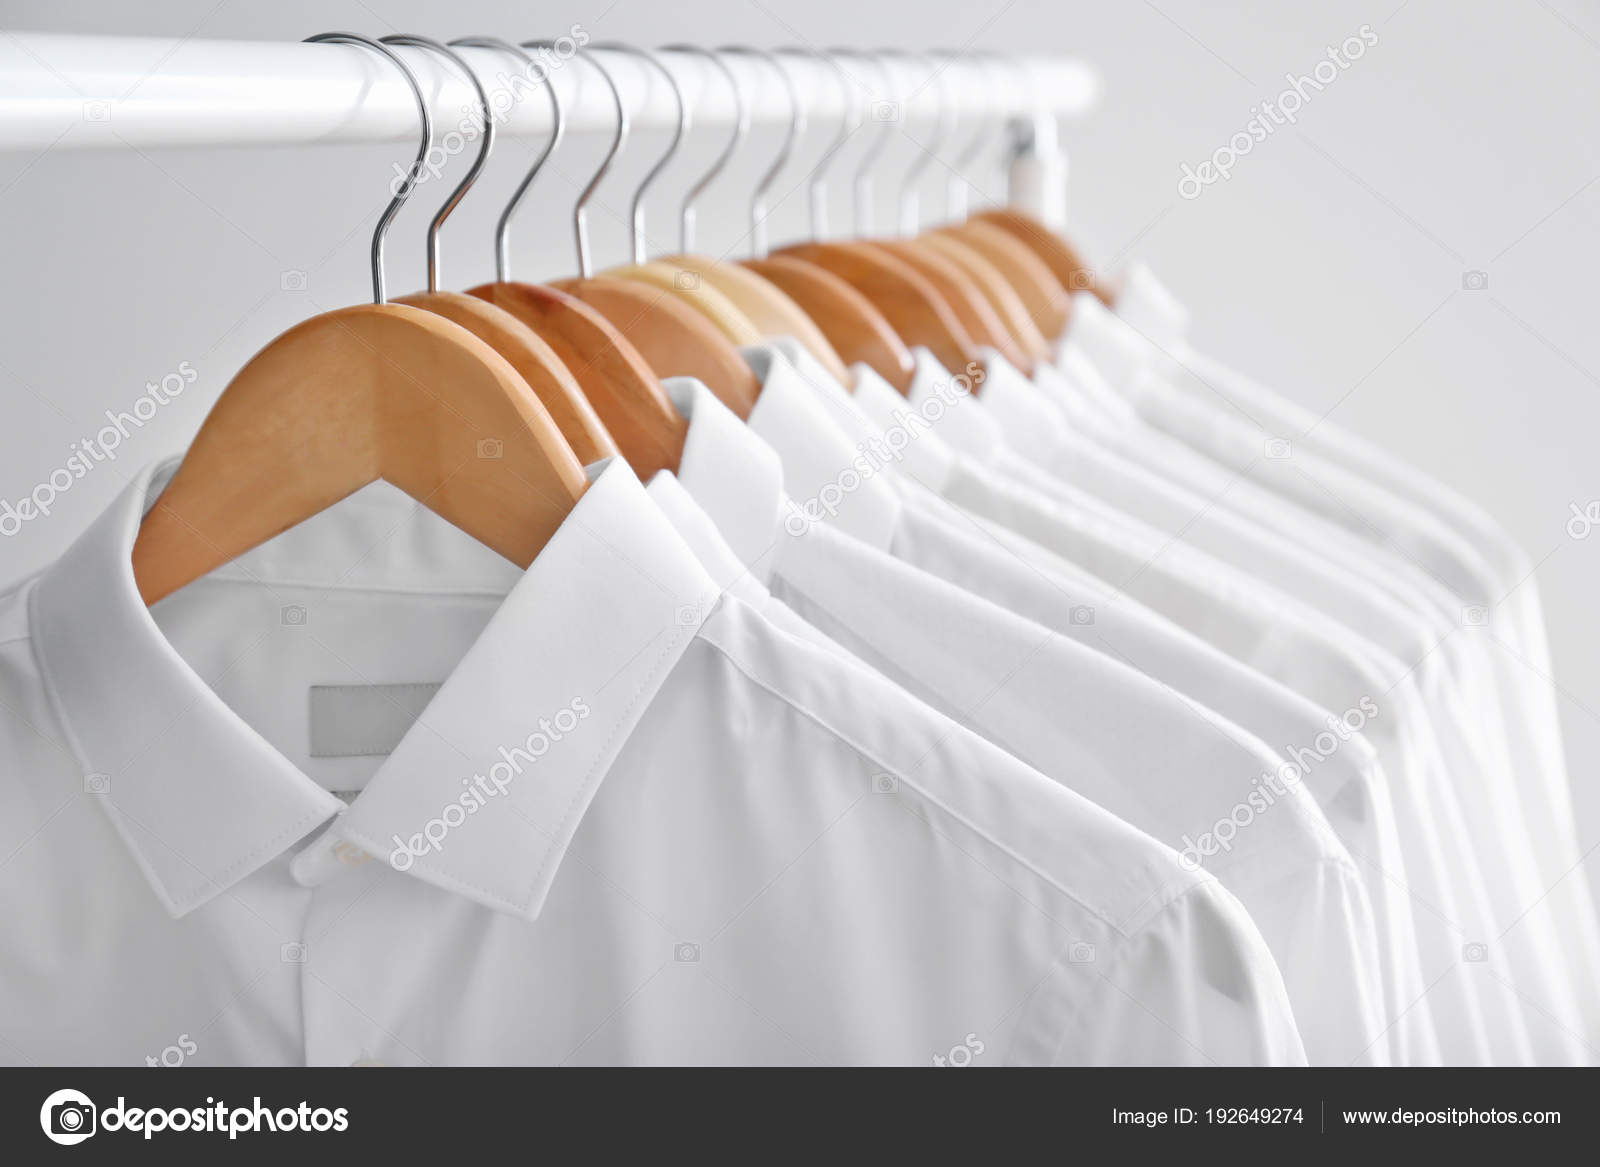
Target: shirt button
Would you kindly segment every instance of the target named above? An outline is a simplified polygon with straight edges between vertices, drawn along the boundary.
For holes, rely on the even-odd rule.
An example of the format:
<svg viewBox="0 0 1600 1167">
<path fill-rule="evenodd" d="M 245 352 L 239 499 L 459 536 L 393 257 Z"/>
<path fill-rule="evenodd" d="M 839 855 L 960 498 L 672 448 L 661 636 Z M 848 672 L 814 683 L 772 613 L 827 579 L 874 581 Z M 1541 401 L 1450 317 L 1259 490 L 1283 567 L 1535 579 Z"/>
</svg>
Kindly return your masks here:
<svg viewBox="0 0 1600 1167">
<path fill-rule="evenodd" d="M 301 886 L 312 888 L 319 886 L 343 870 L 362 865 L 372 857 L 336 834 L 337 818 L 321 835 L 291 860 L 290 868 L 292 876 Z"/>
</svg>

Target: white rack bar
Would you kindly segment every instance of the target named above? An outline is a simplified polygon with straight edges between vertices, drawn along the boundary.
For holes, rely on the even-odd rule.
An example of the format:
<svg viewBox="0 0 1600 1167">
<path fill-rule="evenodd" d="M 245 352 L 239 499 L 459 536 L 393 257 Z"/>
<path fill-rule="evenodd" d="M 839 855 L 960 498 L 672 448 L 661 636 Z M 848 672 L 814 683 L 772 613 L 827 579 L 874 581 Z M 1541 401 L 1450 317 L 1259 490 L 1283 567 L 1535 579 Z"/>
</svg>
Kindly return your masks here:
<svg viewBox="0 0 1600 1167">
<path fill-rule="evenodd" d="M 82 36 L 0 32 L 0 149 L 104 149 L 349 142 L 396 142 L 414 139 L 417 123 L 414 99 L 390 62 L 359 46 L 215 40 Z M 961 117 L 1073 117 L 1090 109 L 1098 96 L 1098 79 L 1091 67 L 1070 58 L 1009 58 L 1002 63 L 956 58 L 937 71 L 926 59 L 884 58 L 881 65 L 848 55 L 838 59 L 859 108 L 874 116 L 932 120 L 939 93 Z M 546 96 L 532 84 L 513 84 L 517 64 L 506 54 L 484 49 L 461 49 L 505 111 L 499 132 L 520 135 L 546 135 L 552 126 Z M 611 98 L 588 63 L 564 61 L 558 51 L 550 74 L 565 105 L 570 133 L 609 133 L 616 123 Z M 602 58 L 616 79 L 637 129 L 670 128 L 674 114 L 669 90 L 647 67 L 623 54 L 608 53 Z M 693 106 L 694 127 L 731 127 L 735 107 L 725 79 L 693 54 L 663 53 Z M 441 134 L 466 119 L 475 99 L 466 81 L 435 54 L 415 49 L 399 49 L 429 95 Z M 784 55 L 813 122 L 836 126 L 845 108 L 838 75 L 804 55 Z M 745 82 L 754 125 L 782 125 L 789 116 L 783 90 L 761 60 L 729 55 L 724 58 Z"/>
</svg>

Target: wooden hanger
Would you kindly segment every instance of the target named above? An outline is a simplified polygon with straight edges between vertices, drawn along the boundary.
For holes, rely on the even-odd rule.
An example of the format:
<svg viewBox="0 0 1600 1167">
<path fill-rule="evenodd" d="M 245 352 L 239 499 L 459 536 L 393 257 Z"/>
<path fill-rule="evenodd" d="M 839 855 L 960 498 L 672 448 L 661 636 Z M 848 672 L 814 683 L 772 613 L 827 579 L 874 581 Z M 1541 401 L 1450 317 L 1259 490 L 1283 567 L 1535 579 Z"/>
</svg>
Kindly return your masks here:
<svg viewBox="0 0 1600 1167">
<path fill-rule="evenodd" d="M 1051 348 L 1034 321 L 1017 290 L 989 260 L 956 235 L 933 230 L 919 237 L 920 241 L 943 254 L 962 269 L 974 282 L 999 315 L 1008 334 L 1035 362 L 1051 360 Z"/>
<path fill-rule="evenodd" d="M 915 373 L 915 357 L 881 312 L 860 292 L 828 270 L 789 255 L 775 255 L 741 262 L 781 289 L 807 312 L 845 362 L 866 364 L 903 394 L 908 391 Z"/>
<path fill-rule="evenodd" d="M 1040 257 L 1014 236 L 985 219 L 975 219 L 942 229 L 976 250 L 1002 273 L 1021 297 L 1040 332 L 1048 339 L 1058 338 L 1064 330 L 1070 311 L 1070 294 Z"/>
<path fill-rule="evenodd" d="M 953 372 L 982 367 L 982 353 L 961 318 L 926 275 L 900 255 L 869 240 L 871 232 L 871 172 L 886 143 L 891 123 L 884 121 L 871 148 L 862 157 L 855 173 L 856 227 L 863 240 L 849 242 L 821 241 L 819 214 L 823 177 L 843 141 L 851 137 L 863 120 L 851 87 L 840 71 L 839 75 L 846 120 L 829 153 L 813 172 L 813 241 L 781 248 L 778 254 L 820 266 L 851 285 L 876 307 L 907 345 L 925 345 L 945 367 Z M 833 58 L 847 54 L 867 61 L 872 55 L 849 50 L 833 50 L 828 56 L 829 64 L 839 70 Z M 875 61 L 887 81 L 890 77 L 881 60 Z"/>
<path fill-rule="evenodd" d="M 951 308 L 976 343 L 996 350 L 1008 361 L 1031 377 L 1035 360 L 1011 335 L 1000 315 L 972 277 L 950 257 L 921 239 L 878 240 L 877 244 L 903 259 L 927 279 Z"/>
<path fill-rule="evenodd" d="M 553 287 L 503 280 L 469 289 L 469 295 L 491 303 L 522 322 L 547 343 L 573 376 L 634 472 L 644 481 L 661 469 L 677 469 L 687 434 L 687 421 L 674 405 L 647 359 L 593 306 Z"/>
<path fill-rule="evenodd" d="M 675 296 L 710 320 L 730 342 L 739 346 L 759 344 L 764 337 L 761 330 L 734 299 L 686 266 L 672 261 L 654 261 L 607 269 L 607 277 L 635 280 Z"/>
<path fill-rule="evenodd" d="M 414 185 L 431 138 L 431 121 L 418 83 L 393 50 L 361 36 L 335 32 L 312 41 L 357 44 L 379 51 L 402 69 L 417 101 L 423 123 L 422 150 L 404 185 L 379 220 L 371 251 L 376 303 L 337 310 L 304 321 L 268 344 L 230 382 L 208 415 L 174 476 L 142 523 L 131 554 L 134 576 L 144 601 L 155 602 L 381 477 L 465 532 L 525 569 L 571 511 L 587 485 L 582 467 L 539 400 L 507 361 L 462 326 L 420 309 L 385 303 L 382 264 L 383 234 Z"/>
<path fill-rule="evenodd" d="M 696 199 L 722 169 L 748 131 L 748 112 L 736 78 L 717 55 L 702 49 L 689 49 L 706 57 L 728 77 L 737 108 L 734 136 L 685 196 L 680 223 L 682 254 L 650 262 L 644 225 L 646 192 L 670 161 L 690 129 L 692 114 L 673 73 L 655 53 L 626 44 L 594 46 L 630 54 L 653 67 L 665 80 L 676 104 L 677 117 L 669 146 L 640 181 L 632 200 L 631 233 L 634 264 L 608 270 L 607 275 L 635 279 L 678 295 L 714 322 L 735 345 L 752 345 L 772 336 L 788 336 L 800 341 L 836 376 L 847 383 L 850 375 L 821 332 L 792 299 L 755 273 L 690 252 Z"/>
<path fill-rule="evenodd" d="M 615 326 L 635 347 L 658 376 L 692 376 L 702 381 L 720 400 L 742 418 L 748 418 L 760 390 L 760 382 L 731 340 L 706 316 L 665 291 L 637 281 L 593 276 L 552 281 L 552 286 L 587 303 Z"/>
<path fill-rule="evenodd" d="M 752 267 L 719 261 L 691 253 L 695 200 L 732 157 L 748 129 L 750 103 L 736 73 L 721 59 L 725 55 L 749 56 L 765 61 L 779 77 L 788 101 L 789 119 L 778 151 L 752 189 L 749 201 L 751 256 L 764 259 L 768 253 L 766 201 L 768 193 L 786 165 L 805 124 L 804 106 L 795 84 L 774 53 L 750 46 L 725 46 L 709 56 L 728 81 L 736 107 L 735 133 L 709 172 L 704 173 L 685 196 L 680 213 L 680 251 L 666 260 L 730 296 L 767 338 L 787 337 L 799 342 L 838 382 L 849 387 L 853 376 L 830 341 L 802 305 Z M 688 132 L 691 112 L 671 74 L 656 57 L 652 60 L 668 79 L 677 100 L 678 127 L 668 156 Z M 642 249 L 642 186 L 635 196 L 635 235 Z"/>
<path fill-rule="evenodd" d="M 586 208 L 628 136 L 631 123 L 611 73 L 590 57 L 589 62 L 601 76 L 611 95 L 617 120 L 610 148 L 577 201 L 574 217 L 580 276 L 552 282 L 554 286 L 593 306 L 630 340 L 659 376 L 695 376 L 741 418 L 748 417 L 761 387 L 758 380 L 733 343 L 717 324 L 670 292 L 639 281 L 593 274 L 587 235 Z"/>
<path fill-rule="evenodd" d="M 656 373 L 642 355 L 599 311 L 577 298 L 548 286 L 511 281 L 509 233 L 513 216 L 542 167 L 565 134 L 565 112 L 546 77 L 545 91 L 552 110 L 553 132 L 500 215 L 495 232 L 496 281 L 470 289 L 468 295 L 491 304 L 520 321 L 547 344 L 570 373 L 635 473 L 644 481 L 661 469 L 677 469 L 687 431 L 687 422 L 673 404 Z M 532 68 L 536 64 L 525 49 L 492 37 L 461 38 L 451 44 L 496 49 Z"/>
<path fill-rule="evenodd" d="M 901 50 L 884 50 L 872 55 L 894 97 L 892 107 L 908 115 L 910 108 L 901 102 L 888 61 L 892 58 L 928 64 L 928 78 L 915 92 L 931 91 L 936 99 L 935 116 L 928 136 L 901 177 L 898 201 L 899 237 L 873 241 L 907 262 L 931 283 L 958 318 L 976 343 L 996 350 L 1012 364 L 1031 374 L 1034 359 L 1010 336 L 1003 320 L 971 276 L 947 255 L 918 238 L 919 200 L 918 179 L 939 153 L 953 126 L 941 76 L 942 71 L 923 55 Z"/>
<path fill-rule="evenodd" d="M 481 175 L 494 146 L 496 125 L 490 113 L 488 96 L 472 68 L 452 48 L 421 36 L 392 35 L 379 38 L 382 44 L 419 48 L 439 53 L 464 73 L 477 95 L 482 131 L 479 150 L 470 168 L 431 221 L 426 235 L 428 291 L 400 298 L 397 302 L 434 312 L 462 326 L 503 355 L 544 404 L 580 462 L 587 465 L 619 452 L 579 385 L 552 348 L 521 321 L 487 301 L 460 293 L 439 291 L 442 226 Z"/>
<path fill-rule="evenodd" d="M 870 243 L 813 242 L 790 245 L 775 253 L 820 266 L 858 290 L 882 315 L 907 345 L 924 345 L 947 369 L 957 373 L 971 366 L 982 367 L 982 355 L 966 328 L 932 283 L 904 259 Z"/>
<path fill-rule="evenodd" d="M 677 254 L 663 260 L 684 272 L 699 277 L 706 284 L 732 299 L 766 339 L 789 337 L 799 342 L 839 383 L 849 386 L 852 378 L 844 359 L 808 306 L 757 264 L 721 262 L 701 256 Z"/>
<path fill-rule="evenodd" d="M 968 178 L 985 149 L 1006 137 L 1003 115 L 992 119 L 978 118 L 978 129 L 951 165 L 947 199 L 948 212 L 955 222 L 937 233 L 946 248 L 955 242 L 1000 274 L 1023 304 L 1038 333 L 1048 347 L 1061 332 L 1070 310 L 1070 287 L 1036 255 L 1004 231 L 993 231 L 994 224 L 987 215 L 970 216 L 967 208 L 972 185 Z M 1016 71 L 991 54 L 966 54 L 995 70 L 988 82 L 979 84 L 983 95 L 1015 83 Z M 1003 296 L 997 286 L 985 283 L 986 288 Z M 986 103 L 975 100 L 974 108 Z M 1048 350 L 1040 359 L 1049 359 Z"/>
<path fill-rule="evenodd" d="M 733 286 L 730 292 L 704 278 L 693 266 L 715 264 L 710 258 L 687 255 L 682 259 L 649 261 L 644 225 L 646 191 L 673 158 L 690 125 L 689 110 L 675 76 L 655 53 L 627 44 L 612 42 L 591 47 L 628 54 L 651 66 L 665 79 L 676 103 L 677 115 L 673 134 L 665 152 L 653 163 L 635 190 L 632 203 L 631 240 L 634 263 L 606 270 L 607 277 L 634 279 L 675 295 L 711 320 L 734 345 L 759 344 L 765 334 L 745 309 L 752 306 L 744 288 Z M 748 116 L 741 104 L 734 137 L 686 197 L 683 213 L 683 239 L 686 252 L 692 231 L 693 200 L 717 174 L 749 128 Z M 673 46 L 677 49 L 701 53 L 726 70 L 721 60 L 707 50 Z M 604 69 L 597 58 L 590 58 L 597 69 Z"/>
<path fill-rule="evenodd" d="M 1115 296 L 1108 285 L 1099 278 L 1078 252 L 1068 241 L 1036 218 L 1016 208 L 998 208 L 981 212 L 973 218 L 993 225 L 1011 234 L 1042 260 L 1060 284 L 1070 292 L 1088 290 L 1109 307 Z"/>
</svg>

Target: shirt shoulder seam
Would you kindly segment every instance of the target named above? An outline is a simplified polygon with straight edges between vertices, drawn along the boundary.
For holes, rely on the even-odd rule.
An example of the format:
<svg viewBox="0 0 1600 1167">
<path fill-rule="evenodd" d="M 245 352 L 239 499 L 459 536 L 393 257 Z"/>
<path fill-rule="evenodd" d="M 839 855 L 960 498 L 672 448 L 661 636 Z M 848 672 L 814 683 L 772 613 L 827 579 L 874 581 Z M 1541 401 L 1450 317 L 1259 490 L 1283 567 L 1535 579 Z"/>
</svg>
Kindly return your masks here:
<svg viewBox="0 0 1600 1167">
<path fill-rule="evenodd" d="M 921 796 L 1026 869 L 1124 939 L 1132 936 L 1104 910 L 1091 905 L 1038 865 L 998 839 L 994 835 L 905 775 L 901 767 L 885 762 L 844 731 L 791 695 L 781 691 L 737 655 L 735 651 L 710 634 L 703 634 L 700 639 L 720 653 L 752 683 L 793 709 L 822 730 L 848 746 L 875 766 L 894 775 Z M 1208 885 L 1209 878 L 1179 886 L 1167 885 L 1153 907 L 1148 908 L 1149 916 L 1140 928 L 1196 887 Z M 964 732 L 973 732 L 951 722 Z"/>
</svg>

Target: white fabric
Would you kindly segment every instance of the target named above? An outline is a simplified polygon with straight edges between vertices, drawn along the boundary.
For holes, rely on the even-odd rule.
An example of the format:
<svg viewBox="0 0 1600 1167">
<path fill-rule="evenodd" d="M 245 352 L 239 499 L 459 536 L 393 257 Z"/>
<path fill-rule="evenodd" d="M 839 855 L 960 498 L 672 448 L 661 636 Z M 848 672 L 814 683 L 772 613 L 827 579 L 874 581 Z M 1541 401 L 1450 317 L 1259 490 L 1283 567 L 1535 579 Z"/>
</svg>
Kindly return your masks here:
<svg viewBox="0 0 1600 1167">
<path fill-rule="evenodd" d="M 925 484 L 942 490 L 961 461 L 931 428 L 948 408 L 929 391 L 918 396 L 942 408 L 908 415 L 907 402 L 887 386 L 860 380 L 854 400 L 859 413 L 873 413 L 898 435 L 920 435 L 891 461 L 890 481 L 908 502 L 891 552 L 1170 684 L 1198 705 L 1208 705 L 1263 740 L 1278 744 L 1284 760 L 1308 757 L 1305 748 L 1337 722 L 1333 715 L 1235 661 L 1079 568 L 1014 534 L 953 507 L 913 479 L 911 450 L 936 450 Z M 1431 814 L 1413 788 L 1405 790 L 1410 859 L 1403 859 L 1387 781 L 1369 745 L 1357 734 L 1316 763 L 1307 781 L 1351 854 L 1361 862 L 1375 906 L 1386 921 L 1386 973 L 1392 1017 L 1400 1017 L 1392 1037 L 1398 1061 L 1429 1065 L 1440 1056 L 1432 1013 L 1449 1026 L 1449 1060 L 1472 1063 L 1495 1060 L 1471 983 L 1453 970 L 1471 934 L 1462 925 Z M 819 366 L 794 353 L 794 364 L 825 402 L 843 394 Z M 1505 1058 L 1527 1060 L 1527 1047 L 1514 1013 L 1499 1044 Z M 1425 982 L 1418 956 L 1419 927 L 1439 966 Z M 873 449 L 876 443 L 857 420 L 850 428 L 859 446 Z M 1431 1007 L 1413 1007 L 1431 983 Z M 936 368 L 925 361 L 923 376 L 938 378 Z M 952 424 L 965 427 L 969 419 L 957 411 Z M 787 436 L 778 432 L 769 438 L 780 449 Z M 1344 808 L 1374 807 L 1347 818 Z M 1420 868 L 1415 879 L 1407 877 L 1408 862 Z M 960 411 L 964 397 L 955 397 L 950 407 Z"/>
<path fill-rule="evenodd" d="M 985 1044 L 979 1063 L 1299 1062 L 1303 1056 L 1278 971 L 1245 911 L 1210 876 L 861 668 L 782 632 L 716 584 L 625 466 L 609 462 L 526 574 L 517 572 L 385 484 L 375 484 L 147 610 L 136 592 L 128 555 L 142 510 L 159 486 L 147 470 L 49 570 L 0 597 L 0 908 L 6 955 L 0 966 L 0 1058 L 18 1062 L 133 1064 L 189 1033 L 194 1064 L 929 1063 L 973 1033 Z M 391 756 L 361 759 L 306 757 L 305 691 L 310 684 L 444 683 Z M 450 827 L 412 859 L 398 845 L 434 827 Z M 494 791 L 453 824 L 443 815 L 473 790 Z"/>
<path fill-rule="evenodd" d="M 1136 442 L 1149 461 L 1192 482 L 1209 481 L 1298 552 L 1332 548 L 1374 587 L 1429 605 L 1439 649 L 1428 658 L 1457 679 L 1457 729 L 1440 734 L 1462 787 L 1482 794 L 1462 799 L 1478 850 L 1485 856 L 1497 919 L 1521 933 L 1532 927 L 1561 938 L 1557 969 L 1575 993 L 1581 1020 L 1539 998 L 1531 1006 L 1566 1027 L 1592 1060 L 1600 1051 L 1595 1035 L 1600 1016 L 1600 924 L 1581 870 L 1537 596 L 1525 556 L 1479 511 L 1319 419 L 1178 343 L 1153 344 L 1094 303 L 1076 321 L 1088 348 L 1117 354 L 1112 362 L 1147 423 L 1164 428 L 1222 466 L 1185 449 L 1181 459 L 1143 432 Z"/>
<path fill-rule="evenodd" d="M 773 540 L 758 535 L 734 553 L 755 564 L 773 591 L 807 620 L 912 691 L 1044 771 L 1173 845 L 1187 846 L 1238 807 L 1255 822 L 1249 794 L 1264 772 L 1275 775 L 1284 761 L 1235 725 L 1109 656 L 1083 645 L 817 525 L 805 525 Z M 1283 841 L 1268 830 L 1247 841 L 1248 855 L 1231 855 L 1225 885 L 1239 895 L 1270 940 L 1300 1013 L 1302 1034 L 1313 1062 L 1387 1061 L 1388 1032 L 1413 995 L 1385 1018 L 1384 989 L 1376 983 L 1389 975 L 1375 935 L 1357 921 L 1305 927 L 1318 913 L 1300 898 L 1315 885 L 1282 876 Z M 808 387 L 826 398 L 820 367 L 799 371 L 769 356 L 752 362 L 765 380 L 748 432 L 712 422 L 719 446 L 694 441 L 679 470 L 684 485 L 713 518 L 727 510 L 735 531 L 753 482 L 771 480 L 763 471 L 773 452 L 806 490 L 828 477 L 817 469 L 817 457 L 832 437 L 833 455 L 820 465 L 848 466 L 859 446 L 812 407 Z M 1210 775 L 1194 774 L 1174 784 L 1170 769 L 1185 757 L 1199 770 L 1218 759 L 1219 738 L 1236 744 Z M 1420 994 L 1409 936 L 1393 942 L 1408 990 Z M 698 384 L 690 429 L 722 407 Z M 1354 889 L 1347 894 L 1367 908 L 1368 895 L 1330 835 Z M 1419 1059 L 1433 1058 L 1431 1030 L 1421 1025 Z M 881 478 L 859 482 L 857 490 L 886 492 Z M 1158 764 L 1140 751 L 1168 750 L 1168 764 Z M 1258 758 L 1254 766 L 1240 763 L 1240 742 Z M 1263 866 L 1258 847 L 1280 854 Z M 1349 959 L 1336 958 L 1343 935 Z"/>
<path fill-rule="evenodd" d="M 1492 603 L 1486 613 L 1495 635 L 1475 638 L 1502 671 L 1502 692 L 1513 702 L 1512 737 L 1516 768 L 1545 777 L 1545 796 L 1527 802 L 1530 823 L 1542 844 L 1534 850 L 1545 880 L 1552 885 L 1568 880 L 1579 853 L 1557 715 L 1549 649 L 1532 562 L 1498 525 L 1478 507 L 1365 442 L 1353 434 L 1187 348 L 1180 348 L 1181 367 L 1191 375 L 1172 378 L 1180 388 L 1199 380 L 1234 401 L 1250 415 L 1312 451 L 1437 518 L 1481 554 L 1493 574 L 1478 582 L 1476 594 L 1487 594 Z"/>
</svg>

